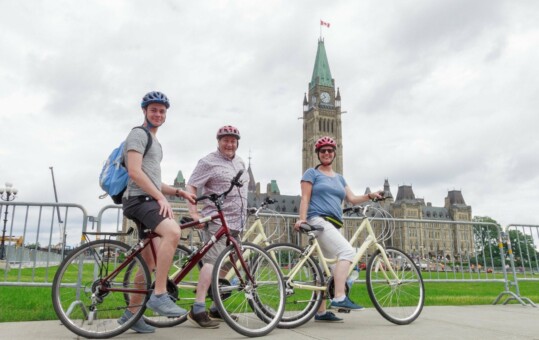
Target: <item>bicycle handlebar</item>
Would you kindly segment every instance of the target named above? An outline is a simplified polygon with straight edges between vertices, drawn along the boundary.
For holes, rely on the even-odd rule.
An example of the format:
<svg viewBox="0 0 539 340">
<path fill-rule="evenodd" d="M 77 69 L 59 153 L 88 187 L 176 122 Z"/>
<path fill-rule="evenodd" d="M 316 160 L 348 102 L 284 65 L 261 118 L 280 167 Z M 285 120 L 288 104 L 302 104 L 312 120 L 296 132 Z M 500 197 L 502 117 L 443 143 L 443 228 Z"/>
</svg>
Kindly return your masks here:
<svg viewBox="0 0 539 340">
<path fill-rule="evenodd" d="M 276 200 L 273 199 L 269 197 L 266 197 L 260 206 L 261 207 L 255 208 L 257 207 L 251 207 L 247 209 L 249 215 L 257 214 L 262 210 L 266 208 L 269 205 L 276 203 Z"/>
<path fill-rule="evenodd" d="M 216 194 L 204 195 L 196 198 L 194 202 L 198 202 L 207 199 L 215 203 L 216 202 L 221 198 L 226 198 L 226 197 L 232 190 L 235 186 L 240 187 L 244 184 L 241 182 L 239 180 L 244 171 L 243 170 L 239 170 L 235 177 L 231 180 L 231 183 L 229 188 L 224 192 L 220 194 Z"/>
<path fill-rule="evenodd" d="M 351 212 L 359 214 L 359 213 L 364 214 L 370 205 L 368 203 L 367 205 L 361 206 L 355 206 L 343 209 L 343 213 L 346 213 Z M 375 202 L 384 201 L 386 198 L 383 192 L 382 192 L 379 194 L 383 197 L 379 198 L 375 198 L 370 201 Z"/>
</svg>

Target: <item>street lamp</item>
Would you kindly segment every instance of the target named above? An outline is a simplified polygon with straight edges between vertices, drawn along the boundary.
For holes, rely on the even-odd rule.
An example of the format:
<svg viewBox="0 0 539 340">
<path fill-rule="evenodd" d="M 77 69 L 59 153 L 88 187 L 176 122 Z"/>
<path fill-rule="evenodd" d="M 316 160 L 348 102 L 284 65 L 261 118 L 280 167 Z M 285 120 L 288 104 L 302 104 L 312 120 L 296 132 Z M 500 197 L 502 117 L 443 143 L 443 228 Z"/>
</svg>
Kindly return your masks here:
<svg viewBox="0 0 539 340">
<path fill-rule="evenodd" d="M 0 199 L 4 201 L 13 201 L 16 197 L 18 190 L 13 187 L 12 183 L 6 181 L 5 188 L 0 188 Z M 0 260 L 5 260 L 5 237 L 7 222 L 8 208 L 8 204 L 5 208 L 3 230 L 2 234 L 1 245 Z"/>
</svg>

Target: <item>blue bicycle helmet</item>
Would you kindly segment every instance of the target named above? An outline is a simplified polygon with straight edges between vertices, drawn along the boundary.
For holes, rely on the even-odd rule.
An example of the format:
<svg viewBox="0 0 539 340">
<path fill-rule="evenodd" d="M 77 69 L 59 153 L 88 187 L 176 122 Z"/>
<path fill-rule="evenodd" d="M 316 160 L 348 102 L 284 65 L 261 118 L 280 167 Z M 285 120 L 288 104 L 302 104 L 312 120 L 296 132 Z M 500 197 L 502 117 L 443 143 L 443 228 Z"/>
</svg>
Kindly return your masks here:
<svg viewBox="0 0 539 340">
<path fill-rule="evenodd" d="M 171 106 L 170 105 L 169 101 L 166 95 L 160 92 L 156 91 L 154 91 L 147 93 L 143 98 L 141 104 L 141 108 L 145 108 L 150 104 L 155 103 L 164 104 L 167 109 Z"/>
</svg>

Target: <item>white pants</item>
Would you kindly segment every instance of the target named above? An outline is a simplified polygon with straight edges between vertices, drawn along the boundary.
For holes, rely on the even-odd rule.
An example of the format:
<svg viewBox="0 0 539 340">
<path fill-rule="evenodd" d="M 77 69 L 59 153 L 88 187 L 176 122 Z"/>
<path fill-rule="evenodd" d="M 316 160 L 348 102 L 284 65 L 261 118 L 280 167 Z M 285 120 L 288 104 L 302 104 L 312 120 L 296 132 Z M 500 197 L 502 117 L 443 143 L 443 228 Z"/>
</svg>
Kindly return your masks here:
<svg viewBox="0 0 539 340">
<path fill-rule="evenodd" d="M 352 262 L 356 254 L 355 250 L 337 228 L 321 217 L 314 217 L 307 220 L 307 224 L 321 226 L 325 229 L 317 232 L 316 230 L 317 239 L 325 258 L 336 258 L 339 260 L 346 260 Z"/>
</svg>

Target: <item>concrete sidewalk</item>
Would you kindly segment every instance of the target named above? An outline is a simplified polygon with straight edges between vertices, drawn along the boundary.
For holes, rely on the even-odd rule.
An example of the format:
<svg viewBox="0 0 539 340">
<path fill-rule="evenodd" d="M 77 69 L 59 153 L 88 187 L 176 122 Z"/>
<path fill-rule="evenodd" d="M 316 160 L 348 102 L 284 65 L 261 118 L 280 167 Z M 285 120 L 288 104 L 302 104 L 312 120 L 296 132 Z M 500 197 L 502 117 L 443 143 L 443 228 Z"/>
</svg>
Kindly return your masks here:
<svg viewBox="0 0 539 340">
<path fill-rule="evenodd" d="M 310 322 L 301 327 L 289 330 L 275 329 L 263 339 L 297 340 L 312 339 L 383 339 L 387 340 L 406 339 L 505 339 L 532 339 L 539 340 L 539 308 L 519 305 L 484 305 L 480 306 L 459 306 L 425 307 L 419 318 L 408 326 L 397 326 L 387 321 L 373 308 L 347 314 L 338 314 L 345 319 L 344 323 L 334 324 Z M 155 334 L 143 335 L 128 331 L 117 337 L 117 339 L 155 339 L 246 339 L 223 323 L 219 329 L 199 329 L 187 321 L 178 327 L 158 329 Z M 40 340 L 57 339 L 74 339 L 78 337 L 61 325 L 59 321 L 0 323 L 0 339 L 36 339 Z"/>
</svg>

